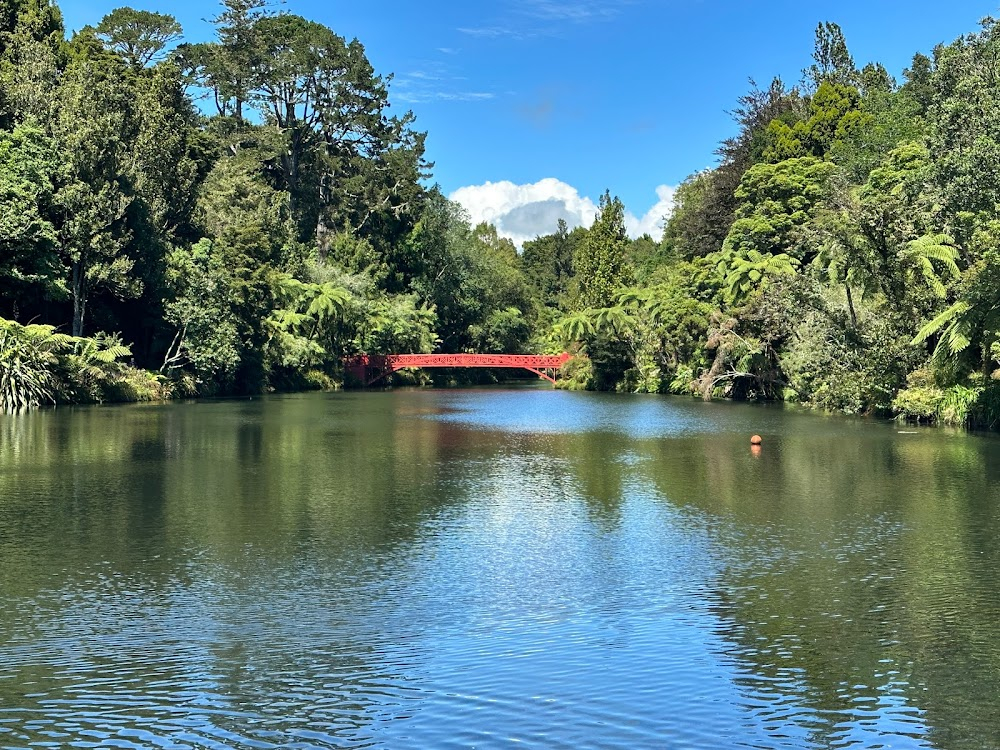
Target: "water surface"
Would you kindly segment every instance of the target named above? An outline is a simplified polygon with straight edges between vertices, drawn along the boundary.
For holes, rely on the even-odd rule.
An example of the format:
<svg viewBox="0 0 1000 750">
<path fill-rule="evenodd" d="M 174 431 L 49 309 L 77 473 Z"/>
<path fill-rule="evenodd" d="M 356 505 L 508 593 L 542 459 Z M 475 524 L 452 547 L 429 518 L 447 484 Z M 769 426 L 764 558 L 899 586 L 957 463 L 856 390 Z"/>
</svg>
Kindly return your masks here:
<svg viewBox="0 0 1000 750">
<path fill-rule="evenodd" d="M 0 747 L 283 748 L 991 748 L 1000 746 L 1000 440 L 991 437 L 684 399 L 516 389 L 315 394 L 226 402 L 48 410 L 0 420 Z M 750 451 L 752 433 L 764 435 L 763 450 Z"/>
</svg>

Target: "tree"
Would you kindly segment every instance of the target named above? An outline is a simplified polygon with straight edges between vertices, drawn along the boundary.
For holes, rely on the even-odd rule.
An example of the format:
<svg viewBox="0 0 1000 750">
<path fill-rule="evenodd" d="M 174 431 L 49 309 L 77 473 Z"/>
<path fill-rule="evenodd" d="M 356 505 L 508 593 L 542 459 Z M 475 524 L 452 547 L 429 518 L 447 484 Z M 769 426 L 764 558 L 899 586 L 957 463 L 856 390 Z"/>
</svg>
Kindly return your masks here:
<svg viewBox="0 0 1000 750">
<path fill-rule="evenodd" d="M 830 22 L 822 22 L 817 25 L 815 33 L 815 46 L 813 54 L 813 64 L 803 72 L 803 77 L 814 91 L 824 82 L 848 86 L 857 86 L 859 75 L 857 69 L 848 49 L 842 29 L 838 24 Z"/>
<path fill-rule="evenodd" d="M 690 204 L 693 210 L 674 214 L 679 225 L 673 230 L 674 217 L 667 223 L 665 237 L 683 237 L 684 257 L 704 256 L 721 249 L 726 236 L 734 220 L 739 201 L 736 195 L 742 177 L 749 168 L 764 160 L 767 149 L 771 146 L 773 137 L 768 131 L 770 124 L 777 119 L 789 126 L 806 117 L 805 102 L 795 88 L 787 89 L 781 79 L 776 77 L 766 89 L 762 89 L 751 79 L 751 90 L 739 98 L 737 108 L 731 113 L 739 128 L 737 135 L 724 140 L 716 152 L 722 160 L 718 168 L 706 172 L 703 180 L 699 180 L 699 189 L 686 196 L 677 198 L 679 206 L 686 202 Z M 693 230 L 693 235 L 687 236 L 687 230 Z"/>
<path fill-rule="evenodd" d="M 199 195 L 199 214 L 208 237 L 189 247 L 176 248 L 170 256 L 170 280 L 174 298 L 166 304 L 166 317 L 175 327 L 174 341 L 167 353 L 167 361 L 176 364 L 191 363 L 206 392 L 258 393 L 266 384 L 265 349 L 272 332 L 267 325 L 273 311 L 280 307 L 288 270 L 302 265 L 303 248 L 295 242 L 287 196 L 266 184 L 259 159 L 252 149 L 244 149 L 219 161 L 205 181 Z"/>
<path fill-rule="evenodd" d="M 632 270 L 627 261 L 628 241 L 624 219 L 624 206 L 617 197 L 613 198 L 607 190 L 600 200 L 599 213 L 583 241 L 578 247 L 574 259 L 574 265 L 579 286 L 578 308 L 593 307 L 597 308 L 609 306 L 618 290 L 631 282 Z"/>
<path fill-rule="evenodd" d="M 57 333 L 53 326 L 36 324 L 25 326 L 0 318 L 0 411 L 13 412 L 47 403 L 54 403 L 57 378 L 55 372 L 59 354 L 72 347 L 72 338 L 65 334 Z"/>
<path fill-rule="evenodd" d="M 234 118 L 236 126 L 244 124 L 244 109 L 258 80 L 257 69 L 260 63 L 260 40 L 254 28 L 256 22 L 266 16 L 266 0 L 222 0 L 223 11 L 211 21 L 216 25 L 217 42 L 213 43 L 183 44 L 177 48 L 176 55 L 179 63 L 197 85 L 212 92 L 216 109 L 221 116 Z"/>
<path fill-rule="evenodd" d="M 133 67 L 144 67 L 162 57 L 164 48 L 182 38 L 182 27 L 172 15 L 134 9 L 129 7 L 121 7 L 115 9 L 105 16 L 93 31 L 106 47 L 120 55 Z"/>
<path fill-rule="evenodd" d="M 248 104 L 256 108 L 276 141 L 282 141 L 268 164 L 278 186 L 289 194 L 302 241 L 315 238 L 322 257 L 327 257 L 337 233 L 369 238 L 381 245 L 401 242 L 420 210 L 424 192 L 419 183 L 424 174 L 424 134 L 412 130 L 413 114 L 388 117 L 388 80 L 376 74 L 357 39 L 349 43 L 325 26 L 292 14 L 268 15 L 255 0 L 228 0 L 225 11 L 217 18 L 217 42 L 178 47 L 178 60 L 198 85 L 212 91 L 219 114 L 233 119 L 230 148 L 236 150 L 249 135 L 244 110 Z"/>
<path fill-rule="evenodd" d="M 713 189 L 716 172 L 702 171 L 687 177 L 676 190 L 674 198 L 674 210 L 667 222 L 661 244 L 669 256 L 687 259 L 707 255 L 720 249 L 725 236 L 719 237 L 719 218 L 713 211 L 717 206 L 717 195 Z"/>
<path fill-rule="evenodd" d="M 917 52 L 913 57 L 909 68 L 905 69 L 903 74 L 905 79 L 903 89 L 907 96 L 917 103 L 920 116 L 926 116 L 934 101 L 935 93 L 934 83 L 932 82 L 934 66 L 933 62 L 929 57 Z"/>
<path fill-rule="evenodd" d="M 985 18 L 980 33 L 966 36 L 939 50 L 936 55 L 937 68 L 931 79 L 934 88 L 931 132 L 929 143 L 935 178 L 948 211 L 952 216 L 981 214 L 986 220 L 996 215 L 1000 197 L 1000 82 L 995 69 L 1000 50 L 1000 25 L 995 19 Z"/>
<path fill-rule="evenodd" d="M 20 2 L 0 2 L 0 125 L 10 128 L 32 117 L 42 123 L 52 117 L 58 98 L 55 92 L 61 69 L 65 67 L 66 45 L 61 15 L 57 7 L 44 0 L 24 0 Z"/>
<path fill-rule="evenodd" d="M 59 167 L 55 146 L 40 128 L 20 124 L 13 132 L 0 132 L 0 284 L 3 288 L 5 313 L 9 315 L 38 308 L 40 299 L 66 293 L 57 250 L 57 235 L 51 214 Z"/>
<path fill-rule="evenodd" d="M 730 301 L 739 305 L 752 291 L 763 289 L 772 278 L 782 276 L 792 276 L 796 274 L 799 263 L 796 259 L 784 253 L 774 255 L 751 249 L 747 249 L 721 262 L 720 271 L 725 274 L 725 283 Z"/>
<path fill-rule="evenodd" d="M 956 360 L 966 370 L 982 366 L 987 376 L 1000 362 L 1000 260 L 1000 253 L 990 248 L 969 271 L 961 283 L 956 301 L 924 326 L 913 339 L 913 344 L 922 344 L 937 335 L 938 339 L 933 354 L 940 365 L 950 358 Z"/>
<path fill-rule="evenodd" d="M 858 82 L 858 88 L 863 98 L 867 98 L 876 95 L 893 93 L 897 87 L 896 81 L 882 63 L 868 63 L 861 71 Z"/>
<path fill-rule="evenodd" d="M 16 36 L 22 35 L 36 41 L 46 43 L 54 50 L 61 46 L 64 40 L 65 31 L 61 12 L 56 4 L 47 0 L 8 0 L 0 5 L 0 56 L 6 52 Z"/>
<path fill-rule="evenodd" d="M 742 203 L 724 244 L 723 252 L 737 256 L 753 250 L 763 254 L 774 255 L 786 252 L 807 263 L 810 250 L 799 246 L 796 231 L 810 220 L 815 206 L 825 194 L 827 181 L 836 168 L 833 164 L 810 156 L 786 160 L 776 164 L 758 164 L 747 171 L 736 194 Z"/>
<path fill-rule="evenodd" d="M 573 260 L 575 248 L 586 234 L 586 230 L 579 227 L 570 232 L 564 219 L 558 219 L 556 233 L 536 238 L 523 244 L 521 262 L 526 278 L 533 288 L 535 297 L 544 305 L 551 308 L 558 308 L 563 302 L 574 276 Z"/>
<path fill-rule="evenodd" d="M 808 108 L 809 116 L 807 120 L 800 120 L 791 125 L 779 119 L 772 121 L 767 130 L 771 142 L 764 154 L 767 161 L 775 162 L 806 156 L 824 158 L 835 144 L 850 136 L 852 132 L 865 128 L 868 119 L 860 110 L 860 93 L 852 86 L 824 80 L 810 100 Z"/>
<path fill-rule="evenodd" d="M 127 239 L 126 212 L 134 197 L 126 176 L 130 157 L 129 145 L 134 139 L 136 126 L 135 99 L 117 61 L 81 55 L 73 60 L 60 80 L 58 115 L 47 124 L 53 141 L 58 144 L 61 167 L 60 185 L 53 198 L 57 242 L 62 261 L 69 270 L 69 289 L 73 304 L 72 329 L 74 337 L 83 335 L 89 299 L 94 288 L 102 288 L 119 297 L 136 296 L 141 289 L 141 281 L 130 274 L 135 260 L 122 253 Z"/>
</svg>

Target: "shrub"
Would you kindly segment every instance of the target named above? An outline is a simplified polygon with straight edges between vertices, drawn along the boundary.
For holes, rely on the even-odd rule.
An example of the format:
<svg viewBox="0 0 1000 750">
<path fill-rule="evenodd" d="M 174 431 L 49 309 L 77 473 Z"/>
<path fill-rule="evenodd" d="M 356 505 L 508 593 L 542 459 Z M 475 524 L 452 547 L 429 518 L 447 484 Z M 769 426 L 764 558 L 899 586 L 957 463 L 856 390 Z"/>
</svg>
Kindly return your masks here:
<svg viewBox="0 0 1000 750">
<path fill-rule="evenodd" d="M 55 332 L 53 326 L 41 325 L 23 326 L 15 322 L 0 318 L 0 410 L 11 412 L 48 403 L 54 403 L 59 385 L 56 374 L 60 354 L 72 345 L 73 337 Z"/>
</svg>

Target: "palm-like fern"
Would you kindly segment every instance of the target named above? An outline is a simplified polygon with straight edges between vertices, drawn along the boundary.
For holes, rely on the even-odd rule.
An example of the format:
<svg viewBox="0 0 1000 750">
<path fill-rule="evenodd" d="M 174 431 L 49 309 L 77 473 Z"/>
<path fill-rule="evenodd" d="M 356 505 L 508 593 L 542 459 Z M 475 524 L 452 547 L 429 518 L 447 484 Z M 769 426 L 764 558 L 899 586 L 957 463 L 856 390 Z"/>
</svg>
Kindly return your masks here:
<svg viewBox="0 0 1000 750">
<path fill-rule="evenodd" d="M 735 304 L 747 297 L 750 292 L 765 285 L 769 279 L 779 276 L 792 276 L 796 274 L 799 261 L 785 253 L 774 255 L 751 249 L 741 251 L 727 259 L 723 259 L 719 265 L 719 270 L 725 274 L 725 283 L 729 297 Z"/>
<path fill-rule="evenodd" d="M 103 401 L 105 387 L 119 382 L 124 376 L 124 365 L 121 360 L 131 355 L 131 348 L 123 343 L 119 335 L 115 334 L 99 333 L 92 337 L 76 337 L 71 339 L 72 349 L 67 352 L 63 362 L 66 372 L 66 385 L 69 390 L 74 391 L 84 400 Z"/>
<path fill-rule="evenodd" d="M 920 344 L 934 336 L 940 334 L 933 356 L 939 361 L 960 356 L 975 343 L 981 348 L 984 365 L 992 358 L 1000 331 L 1000 253 L 990 250 L 968 273 L 956 301 L 924 326 L 913 340 L 913 344 Z"/>
<path fill-rule="evenodd" d="M 54 403 L 54 393 L 57 386 L 54 370 L 58 362 L 58 355 L 72 346 L 73 338 L 65 334 L 56 333 L 51 325 L 32 325 L 24 326 L 12 321 L 0 319 L 0 410 L 12 412 L 47 403 Z"/>
<path fill-rule="evenodd" d="M 554 332 L 559 340 L 565 344 L 583 341 L 587 338 L 594 335 L 596 330 L 592 310 L 583 310 L 568 315 L 555 324 Z"/>
<path fill-rule="evenodd" d="M 934 234 L 921 237 L 908 243 L 899 254 L 905 265 L 905 272 L 909 283 L 921 281 L 927 286 L 940 298 L 944 298 L 946 294 L 945 280 L 960 277 L 960 270 L 957 264 L 959 253 L 952 238 L 944 234 Z M 940 273 L 937 267 L 941 267 Z"/>
</svg>

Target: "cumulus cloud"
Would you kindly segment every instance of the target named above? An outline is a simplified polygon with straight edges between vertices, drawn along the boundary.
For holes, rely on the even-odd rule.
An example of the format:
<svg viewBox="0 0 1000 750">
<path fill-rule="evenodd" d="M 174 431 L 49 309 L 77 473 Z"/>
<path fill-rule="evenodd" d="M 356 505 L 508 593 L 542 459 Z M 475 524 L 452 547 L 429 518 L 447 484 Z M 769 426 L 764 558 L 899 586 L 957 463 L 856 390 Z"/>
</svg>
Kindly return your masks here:
<svg viewBox="0 0 1000 750">
<path fill-rule="evenodd" d="M 656 188 L 657 201 L 640 219 L 630 213 L 626 214 L 626 224 L 629 235 L 633 238 L 648 234 L 658 241 L 662 238 L 665 222 L 673 210 L 674 202 L 675 188 L 667 185 L 661 185 Z"/>
<path fill-rule="evenodd" d="M 580 226 L 590 227 L 598 212 L 598 204 L 588 196 L 581 196 L 576 188 L 555 178 L 546 178 L 535 183 L 519 185 L 509 181 L 492 182 L 460 188 L 451 194 L 450 198 L 463 206 L 474 224 L 488 222 L 496 226 L 499 234 L 510 239 L 520 246 L 526 241 L 554 232 L 559 219 L 563 219 L 571 229 Z M 656 190 L 657 202 L 639 218 L 631 212 L 626 212 L 626 229 L 632 238 L 648 233 L 658 240 L 662 236 L 664 219 L 670 214 L 673 204 L 674 188 L 662 184 Z"/>
</svg>

